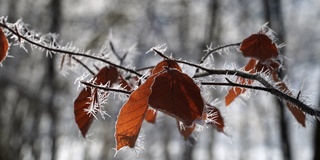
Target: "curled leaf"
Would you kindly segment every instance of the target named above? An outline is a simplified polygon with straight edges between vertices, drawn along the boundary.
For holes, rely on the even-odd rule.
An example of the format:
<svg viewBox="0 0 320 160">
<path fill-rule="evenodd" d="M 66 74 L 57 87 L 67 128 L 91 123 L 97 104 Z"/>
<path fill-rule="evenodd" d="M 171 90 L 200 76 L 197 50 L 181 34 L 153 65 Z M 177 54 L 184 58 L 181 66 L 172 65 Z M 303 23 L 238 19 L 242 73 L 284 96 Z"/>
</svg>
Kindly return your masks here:
<svg viewBox="0 0 320 160">
<path fill-rule="evenodd" d="M 6 58 L 8 49 L 9 46 L 8 41 L 6 37 L 1 28 L 0 29 L 0 63 Z"/>
<path fill-rule="evenodd" d="M 226 107 L 227 106 L 237 97 L 241 94 L 242 94 L 247 90 L 244 88 L 236 87 L 232 87 L 228 92 L 225 98 Z M 257 63 L 257 62 L 254 58 L 250 59 L 246 66 L 243 69 L 248 72 L 250 73 L 254 73 L 255 71 L 255 67 Z M 254 81 L 240 77 L 238 77 L 236 81 L 237 82 L 239 82 L 241 84 L 250 84 Z"/>
<path fill-rule="evenodd" d="M 119 75 L 118 80 L 119 83 L 121 87 L 123 87 L 125 90 L 130 91 L 132 90 L 132 86 L 121 76 L 123 75 Z"/>
<path fill-rule="evenodd" d="M 272 73 L 277 71 L 277 70 L 280 66 L 281 65 L 277 62 L 272 60 L 270 60 L 263 62 L 259 61 L 255 67 L 256 72 L 268 72 L 272 74 Z"/>
<path fill-rule="evenodd" d="M 300 123 L 304 128 L 305 126 L 305 124 L 306 116 L 303 111 L 302 111 L 295 105 L 289 102 L 286 102 L 286 105 L 289 110 L 295 118 L 299 124 Z M 292 93 L 288 88 L 285 83 L 281 81 L 276 72 L 274 72 L 273 75 L 272 75 L 275 82 L 278 82 L 277 86 L 278 86 L 280 90 L 286 93 L 291 96 L 292 94 Z"/>
<path fill-rule="evenodd" d="M 225 126 L 223 118 L 220 112 L 216 107 L 209 104 L 205 104 L 208 106 L 208 110 L 206 116 L 206 122 L 207 124 L 211 124 L 216 130 L 220 132 L 224 132 L 224 126 Z"/>
<path fill-rule="evenodd" d="M 85 137 L 87 132 L 88 131 L 91 124 L 98 108 L 95 107 L 99 106 L 99 102 L 96 88 L 92 88 L 88 87 L 83 89 L 82 90 L 74 102 L 74 108 L 75 120 L 77 124 L 79 129 L 81 132 L 83 137 Z M 116 68 L 111 66 L 109 67 L 105 67 L 101 69 L 95 77 L 94 83 L 98 85 L 103 84 L 103 85 L 109 82 L 111 84 L 110 85 L 116 82 L 118 77 L 118 73 Z"/>
<path fill-rule="evenodd" d="M 156 111 L 153 109 L 151 109 L 149 108 L 146 114 L 145 119 L 147 122 L 151 123 L 155 123 L 156 119 L 157 111 Z"/>
</svg>

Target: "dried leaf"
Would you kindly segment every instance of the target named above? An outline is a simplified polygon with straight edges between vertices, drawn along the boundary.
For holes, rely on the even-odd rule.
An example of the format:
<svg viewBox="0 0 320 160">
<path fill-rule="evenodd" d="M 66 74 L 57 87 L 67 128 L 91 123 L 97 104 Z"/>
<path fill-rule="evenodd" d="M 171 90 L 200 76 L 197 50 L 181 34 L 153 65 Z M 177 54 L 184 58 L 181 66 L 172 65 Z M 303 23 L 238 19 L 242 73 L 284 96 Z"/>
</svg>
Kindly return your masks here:
<svg viewBox="0 0 320 160">
<path fill-rule="evenodd" d="M 286 102 L 286 105 L 289 110 L 295 118 L 299 124 L 300 123 L 304 128 L 305 126 L 305 124 L 306 116 L 303 111 L 302 111 L 295 105 L 289 102 Z M 285 83 L 281 81 L 276 72 L 274 72 L 273 75 L 272 75 L 275 82 L 278 82 L 277 86 L 278 86 L 280 90 L 286 93 L 291 96 L 292 96 L 292 93 L 288 88 Z"/>
<path fill-rule="evenodd" d="M 147 122 L 151 123 L 155 123 L 156 119 L 157 111 L 156 111 L 153 109 L 151 109 L 149 108 L 146 114 L 145 119 Z"/>
<path fill-rule="evenodd" d="M 272 60 L 269 60 L 264 62 L 258 61 L 258 62 L 256 66 L 255 67 L 256 72 L 268 72 L 272 74 L 272 73 L 277 71 L 277 70 L 280 66 L 281 65 L 277 62 Z"/>
<path fill-rule="evenodd" d="M 119 77 L 118 81 L 121 87 L 123 87 L 125 90 L 130 91 L 132 90 L 132 88 L 128 82 L 121 76 L 123 75 L 119 75 L 118 79 Z"/>
<path fill-rule="evenodd" d="M 155 66 L 152 71 L 152 75 L 159 73 L 165 70 L 165 68 L 169 68 L 170 69 L 174 68 L 180 71 L 181 73 L 182 71 L 180 67 L 175 61 L 171 60 L 164 60 L 162 61 Z"/>
<path fill-rule="evenodd" d="M 179 121 L 177 121 L 178 128 L 181 135 L 183 136 L 186 141 L 193 132 L 196 126 L 194 123 L 191 127 L 189 127 L 181 126 Z"/>
<path fill-rule="evenodd" d="M 8 49 L 9 46 L 8 41 L 6 37 L 1 28 L 0 29 L 0 63 L 6 58 Z"/>
<path fill-rule="evenodd" d="M 241 94 L 242 94 L 247 90 L 244 88 L 236 87 L 232 87 L 228 92 L 225 98 L 225 102 L 227 107 L 235 98 Z M 255 71 L 255 67 L 257 63 L 257 62 L 254 58 L 250 59 L 246 66 L 245 65 L 244 70 L 250 73 L 254 73 Z M 252 80 L 247 79 L 240 77 L 238 77 L 236 81 L 237 82 L 239 82 L 241 84 L 250 84 L 254 81 Z"/>
<path fill-rule="evenodd" d="M 216 130 L 220 132 L 224 132 L 224 125 L 225 127 L 223 117 L 221 115 L 220 111 L 214 106 L 207 104 L 206 104 L 208 107 L 208 112 L 206 116 L 206 121 L 207 123 L 212 125 Z"/>
<path fill-rule="evenodd" d="M 249 57 L 254 58 L 261 61 L 265 61 L 269 59 L 275 58 L 279 55 L 278 50 L 276 46 L 269 37 L 263 34 L 254 34 L 243 40 L 243 41 L 240 47 L 240 49 L 245 57 Z"/>
<path fill-rule="evenodd" d="M 167 71 L 158 75 L 155 79 L 151 89 L 152 92 L 149 98 L 149 104 L 154 108 L 172 116 L 178 120 L 182 122 L 187 126 L 191 126 L 195 120 L 201 120 L 204 106 L 204 103 L 200 93 L 200 89 L 188 75 L 184 74 L 177 70 L 167 70 Z"/>
<path fill-rule="evenodd" d="M 116 124 L 116 131 L 115 136 L 117 144 L 116 149 L 117 150 L 118 150 L 125 146 L 129 146 L 130 148 L 134 147 L 142 125 L 143 119 L 144 119 L 148 109 L 148 100 L 150 93 L 151 95 L 151 89 L 150 91 L 151 86 L 154 81 L 154 77 L 158 76 L 157 75 L 153 75 L 148 78 L 144 84 L 142 84 L 139 88 L 132 92 L 127 102 L 124 104 L 119 113 Z"/>
<path fill-rule="evenodd" d="M 245 92 L 246 90 L 245 88 L 233 87 L 228 91 L 228 92 L 225 98 L 226 107 L 227 106 L 232 103 L 234 99 L 239 95 Z"/>
<path fill-rule="evenodd" d="M 84 111 L 90 107 L 90 105 L 94 105 L 95 101 L 94 99 L 91 99 L 91 88 L 84 88 L 80 93 L 74 102 L 74 108 L 75 120 L 84 138 L 93 120 L 93 116 L 86 111 Z"/>
<path fill-rule="evenodd" d="M 89 128 L 92 123 L 94 117 L 95 116 L 91 115 L 96 113 L 96 111 L 92 110 L 98 102 L 97 90 L 95 87 L 92 91 L 92 88 L 88 87 L 83 89 L 82 90 L 74 102 L 74 108 L 75 120 L 77 124 L 79 129 L 81 132 L 83 137 L 85 137 L 87 132 Z M 109 67 L 103 67 L 95 77 L 95 81 L 93 83 L 97 84 L 98 85 L 103 84 L 110 83 L 110 85 L 116 82 L 118 77 L 118 73 L 116 68 L 111 66 Z M 87 111 L 91 111 L 90 113 Z"/>
</svg>

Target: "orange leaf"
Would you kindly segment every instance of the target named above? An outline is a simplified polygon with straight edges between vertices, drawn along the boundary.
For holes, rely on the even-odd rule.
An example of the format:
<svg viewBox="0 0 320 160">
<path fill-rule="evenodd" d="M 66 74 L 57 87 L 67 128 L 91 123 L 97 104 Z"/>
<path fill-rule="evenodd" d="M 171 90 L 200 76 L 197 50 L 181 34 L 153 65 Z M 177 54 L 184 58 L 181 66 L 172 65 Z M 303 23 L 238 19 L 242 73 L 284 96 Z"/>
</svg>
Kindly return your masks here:
<svg viewBox="0 0 320 160">
<path fill-rule="evenodd" d="M 181 126 L 179 121 L 177 121 L 178 127 L 180 133 L 184 138 L 186 141 L 190 135 L 191 135 L 194 130 L 196 126 L 194 123 L 191 127 L 189 127 Z"/>
<path fill-rule="evenodd" d="M 182 71 L 180 67 L 175 61 L 171 60 L 164 60 L 162 61 L 155 66 L 152 71 L 152 75 L 159 73 L 160 73 L 160 72 L 165 70 L 165 68 L 174 68 L 180 71 L 181 73 Z"/>
<path fill-rule="evenodd" d="M 74 102 L 74 108 L 75 120 L 81 132 L 83 137 L 85 137 L 87 132 L 89 128 L 92 123 L 94 116 L 90 114 L 95 114 L 96 112 L 94 108 L 98 102 L 98 100 L 97 89 L 93 89 L 89 87 L 86 88 L 82 89 L 82 90 Z M 94 83 L 99 85 L 102 84 L 110 83 L 110 85 L 116 82 L 118 77 L 118 73 L 116 68 L 111 66 L 109 67 L 105 67 L 101 69 L 95 77 L 95 79 Z"/>
<path fill-rule="evenodd" d="M 258 61 L 258 62 L 255 68 L 256 70 L 256 72 L 268 72 L 273 73 L 274 71 L 278 71 L 277 70 L 280 66 L 281 65 L 277 62 L 272 60 L 268 60 L 264 62 Z"/>
<path fill-rule="evenodd" d="M 94 100 L 90 98 L 91 96 L 91 88 L 88 88 L 90 87 L 82 89 L 82 90 L 74 102 L 74 108 L 75 120 L 84 138 L 93 120 L 93 116 L 92 116 L 84 109 L 89 109 L 90 105 L 92 105 L 93 102 L 94 104 Z"/>
<path fill-rule="evenodd" d="M 8 49 L 9 46 L 8 41 L 6 37 L 1 28 L 0 29 L 0 63 L 6 58 Z"/>
<path fill-rule="evenodd" d="M 124 88 L 125 90 L 130 91 L 132 90 L 132 88 L 129 84 L 122 76 L 123 75 L 119 75 L 118 79 L 120 86 Z"/>
<path fill-rule="evenodd" d="M 225 101 L 227 107 L 237 96 L 238 96 L 246 91 L 246 89 L 237 87 L 232 87 L 228 92 L 228 93 L 225 98 Z M 254 59 L 252 57 L 244 68 L 244 70 L 250 73 L 254 73 L 255 72 L 255 68 L 257 61 Z M 243 77 L 238 77 L 236 81 L 242 84 L 246 84 L 246 79 L 242 78 Z M 247 84 L 250 84 L 254 81 L 250 80 L 247 80 Z"/>
<path fill-rule="evenodd" d="M 156 119 L 157 111 L 156 111 L 152 109 L 148 109 L 147 114 L 146 112 L 145 120 L 150 123 L 155 123 Z"/>
<path fill-rule="evenodd" d="M 238 95 L 239 95 L 245 92 L 246 90 L 245 88 L 233 87 L 228 91 L 228 93 L 225 98 L 225 101 L 227 107 Z"/>
<path fill-rule="evenodd" d="M 269 37 L 263 34 L 254 34 L 243 40 L 243 41 L 240 47 L 240 49 L 245 57 L 251 57 L 261 61 L 265 61 L 269 59 L 277 57 L 279 53 L 278 54 L 278 50 L 276 46 Z"/>
<path fill-rule="evenodd" d="M 191 126 L 195 120 L 199 120 L 202 119 L 204 104 L 203 100 L 201 96 L 199 88 L 188 75 L 184 74 L 177 70 L 167 70 L 167 71 L 158 75 L 155 79 L 151 89 L 152 92 L 149 98 L 149 104 L 154 108 L 172 116 L 178 120 L 182 122 L 187 126 Z"/>
<path fill-rule="evenodd" d="M 116 131 L 115 136 L 117 144 L 116 149 L 117 150 L 118 150 L 125 146 L 130 146 L 128 147 L 133 148 L 134 146 L 141 128 L 143 120 L 144 119 L 148 109 L 148 99 L 151 92 L 150 88 L 152 84 L 154 81 L 154 77 L 158 76 L 157 75 L 153 75 L 148 78 L 145 83 L 140 86 L 139 88 L 132 92 L 127 102 L 124 104 L 119 113 L 116 124 Z"/>
<path fill-rule="evenodd" d="M 293 115 L 299 124 L 300 123 L 304 128 L 305 126 L 305 121 L 306 117 L 304 113 L 296 106 L 290 103 L 291 102 L 286 102 L 286 105 L 289 110 Z"/>
<path fill-rule="evenodd" d="M 293 115 L 299 124 L 300 123 L 304 128 L 305 126 L 305 121 L 306 117 L 304 113 L 299 108 L 293 104 L 289 102 L 286 102 L 286 105 L 289 110 Z M 289 95 L 291 96 L 292 94 L 291 92 L 287 87 L 285 83 L 281 81 L 276 72 L 274 72 L 273 75 L 272 75 L 275 82 L 280 82 L 277 85 L 281 91 L 285 92 Z"/>
<path fill-rule="evenodd" d="M 206 121 L 208 124 L 212 124 L 215 129 L 220 132 L 223 132 L 224 130 L 224 125 L 225 127 L 223 117 L 221 115 L 220 111 L 215 107 L 208 104 L 206 105 L 210 106 L 208 108 L 208 112 L 206 116 Z"/>
</svg>

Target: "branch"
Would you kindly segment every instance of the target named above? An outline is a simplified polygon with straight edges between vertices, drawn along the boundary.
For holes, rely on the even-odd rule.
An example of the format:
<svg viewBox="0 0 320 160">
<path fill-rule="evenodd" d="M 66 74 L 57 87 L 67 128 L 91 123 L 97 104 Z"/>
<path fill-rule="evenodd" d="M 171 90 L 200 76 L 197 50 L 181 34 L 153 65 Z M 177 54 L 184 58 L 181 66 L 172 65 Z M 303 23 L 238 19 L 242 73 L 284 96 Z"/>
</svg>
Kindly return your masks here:
<svg viewBox="0 0 320 160">
<path fill-rule="evenodd" d="M 219 50 L 229 47 L 234 46 L 238 46 L 242 43 L 240 41 L 239 43 L 229 44 L 217 47 L 213 49 L 209 49 L 209 50 L 201 59 L 200 64 L 202 64 L 209 55 L 213 53 L 218 51 Z"/>
<path fill-rule="evenodd" d="M 58 47 L 56 48 L 50 47 L 46 45 L 38 43 L 32 40 L 25 36 L 20 34 L 18 30 L 15 30 L 13 29 L 4 22 L 4 19 L 1 23 L 0 21 L 0 27 L 2 27 L 6 29 L 10 32 L 18 37 L 18 39 L 22 39 L 29 43 L 33 45 L 41 48 L 51 52 L 56 53 L 67 54 L 73 56 L 79 56 L 84 57 L 103 62 L 115 67 L 126 71 L 138 75 L 136 76 L 142 77 L 142 75 L 134 70 L 118 65 L 104 59 L 90 55 L 78 52 L 74 52 L 66 50 L 59 49 Z M 16 28 L 15 26 L 14 28 Z M 27 30 L 26 32 L 28 32 Z"/>
<path fill-rule="evenodd" d="M 72 57 L 75 61 L 76 59 L 76 63 L 77 62 L 82 66 L 85 68 L 94 76 L 95 74 L 90 68 L 81 61 L 75 57 L 74 56 Z"/>
<path fill-rule="evenodd" d="M 159 51 L 154 48 L 153 47 L 153 51 L 163 58 L 166 59 L 172 59 L 170 58 Z"/>
<path fill-rule="evenodd" d="M 201 82 L 202 85 L 211 85 L 226 86 L 238 87 L 245 88 L 249 89 L 258 90 L 269 92 L 272 92 L 272 89 L 264 87 L 258 86 L 253 86 L 247 85 L 236 83 L 235 83 L 231 81 L 227 78 L 226 79 L 228 83 L 218 82 Z"/>
<path fill-rule="evenodd" d="M 128 94 L 128 95 L 132 93 L 129 91 L 124 90 L 120 89 L 108 88 L 97 85 L 91 84 L 92 83 L 83 82 L 79 82 L 87 86 L 103 90 L 107 91 L 118 92 L 126 94 Z"/>
<path fill-rule="evenodd" d="M 315 116 L 320 118 L 320 111 L 312 108 L 307 105 L 298 99 L 292 97 L 288 95 L 277 89 L 266 80 L 265 79 L 261 77 L 259 73 L 251 74 L 246 72 L 235 70 L 217 70 L 205 68 L 199 65 L 179 60 L 175 60 L 176 62 L 186 64 L 200 69 L 206 72 L 200 73 L 195 75 L 193 78 L 206 77 L 204 76 L 215 75 L 233 75 L 238 76 L 243 78 L 255 80 L 259 82 L 265 87 L 269 90 L 266 90 L 266 91 L 276 96 L 293 104 L 309 115 Z M 245 87 L 247 86 L 242 86 Z"/>
</svg>

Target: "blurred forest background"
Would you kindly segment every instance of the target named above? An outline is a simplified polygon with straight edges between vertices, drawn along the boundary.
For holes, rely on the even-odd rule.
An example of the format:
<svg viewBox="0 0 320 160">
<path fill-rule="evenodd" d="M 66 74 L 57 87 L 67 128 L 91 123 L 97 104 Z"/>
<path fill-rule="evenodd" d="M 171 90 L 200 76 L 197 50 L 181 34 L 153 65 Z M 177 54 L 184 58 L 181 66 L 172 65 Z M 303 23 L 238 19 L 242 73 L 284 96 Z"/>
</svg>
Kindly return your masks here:
<svg viewBox="0 0 320 160">
<path fill-rule="evenodd" d="M 176 127 L 176 122 L 168 116 L 160 115 L 155 125 L 144 123 L 136 150 L 127 149 L 122 150 L 115 156 L 114 126 L 119 109 L 124 102 L 111 99 L 106 109 L 111 116 L 95 122 L 91 128 L 87 139 L 82 138 L 74 121 L 73 102 L 79 92 L 75 79 L 83 74 L 83 70 L 77 69 L 64 75 L 60 71 L 60 57 L 48 58 L 45 54 L 27 47 L 29 53 L 12 45 L 8 53 L 15 58 L 7 58 L 0 69 L 0 160 L 28 160 L 77 160 L 134 159 L 175 160 L 179 159 L 210 160 L 320 160 L 320 131 L 319 122 L 312 117 L 308 117 L 306 128 L 299 126 L 288 112 L 274 97 L 264 93 L 253 95 L 248 94 L 227 107 L 222 103 L 217 104 L 226 122 L 226 134 L 219 133 L 212 128 L 202 128 L 185 142 Z M 201 0 L 197 1 L 187 0 L 129 0 L 108 1 L 102 0 L 0 0 L 0 16 L 8 16 L 8 21 L 13 23 L 21 18 L 35 31 L 45 33 L 58 33 L 60 43 L 72 42 L 77 47 L 98 52 L 105 43 L 112 41 L 117 51 L 121 54 L 128 52 L 129 62 L 125 65 L 139 68 L 154 65 L 160 58 L 151 54 L 144 54 L 152 47 L 166 43 L 168 48 L 166 53 L 193 62 L 198 62 L 203 55 L 207 45 L 216 46 L 239 42 L 258 30 L 266 21 L 277 34 L 278 42 L 287 45 L 281 50 L 285 55 L 285 78 L 295 92 L 302 90 L 302 96 L 307 96 L 310 105 L 319 106 L 320 52 L 320 2 L 316 0 L 303 1 L 299 0 Z M 216 68 L 222 68 L 224 64 L 236 62 L 238 69 L 246 63 L 232 47 L 229 53 L 218 54 L 211 57 Z M 225 91 L 212 91 L 213 99 L 218 98 L 223 99 Z"/>
</svg>

